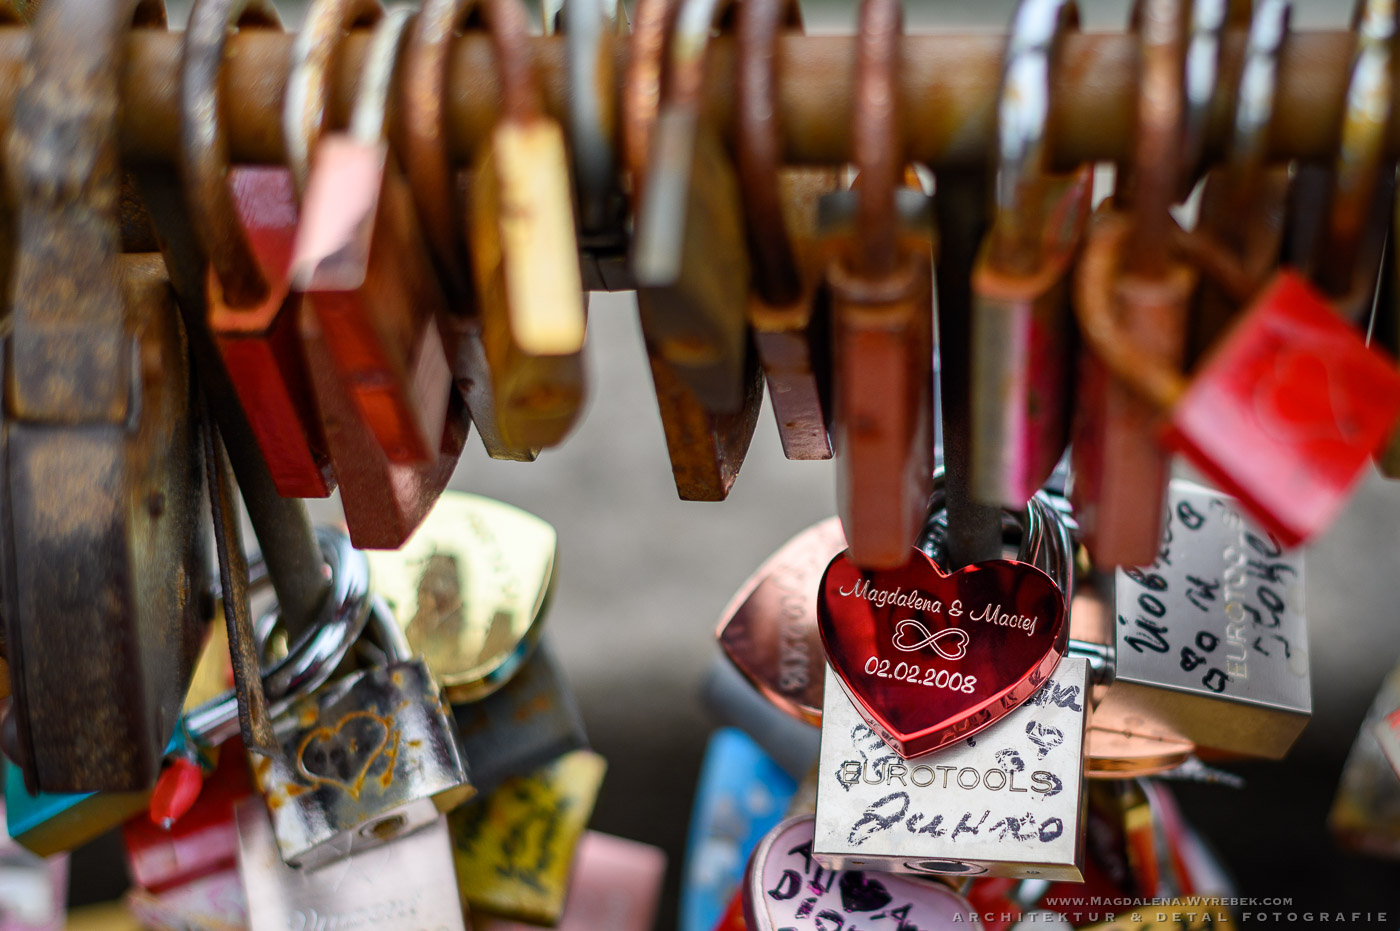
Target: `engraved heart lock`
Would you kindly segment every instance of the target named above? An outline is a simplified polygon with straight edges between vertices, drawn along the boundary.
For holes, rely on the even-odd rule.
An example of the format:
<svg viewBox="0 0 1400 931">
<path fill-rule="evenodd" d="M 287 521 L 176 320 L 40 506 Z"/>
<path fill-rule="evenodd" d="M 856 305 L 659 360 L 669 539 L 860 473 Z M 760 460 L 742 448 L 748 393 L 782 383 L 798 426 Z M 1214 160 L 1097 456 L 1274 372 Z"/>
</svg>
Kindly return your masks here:
<svg viewBox="0 0 1400 931">
<path fill-rule="evenodd" d="M 822 579 L 818 609 L 819 628 L 829 664 L 864 719 L 905 759 L 939 749 L 995 723 L 1033 695 L 1052 673 L 1067 648 L 1066 597 L 1071 549 L 1066 530 L 1041 495 L 1028 503 L 1021 551 L 1030 561 L 994 560 L 945 575 L 926 553 L 914 549 L 908 564 L 894 570 L 862 570 L 844 553 L 833 559 Z M 930 514 L 941 511 L 942 483 L 938 474 Z"/>
<path fill-rule="evenodd" d="M 767 834 L 753 853 L 743 891 L 745 917 L 750 931 L 817 931 L 825 928 L 854 927 L 931 928 L 953 927 L 984 928 L 973 906 L 945 885 L 872 871 L 824 869 L 813 857 L 814 818 L 807 815 L 787 819 Z"/>
</svg>

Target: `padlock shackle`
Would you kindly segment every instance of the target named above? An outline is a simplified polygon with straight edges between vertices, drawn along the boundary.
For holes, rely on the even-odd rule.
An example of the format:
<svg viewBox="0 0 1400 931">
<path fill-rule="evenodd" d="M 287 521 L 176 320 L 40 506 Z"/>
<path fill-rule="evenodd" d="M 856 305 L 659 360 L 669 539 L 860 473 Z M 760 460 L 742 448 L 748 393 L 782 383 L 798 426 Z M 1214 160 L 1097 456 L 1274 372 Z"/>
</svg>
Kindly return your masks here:
<svg viewBox="0 0 1400 931">
<path fill-rule="evenodd" d="M 1227 29 L 1248 27 L 1251 19 L 1251 0 L 1191 0 L 1191 19 L 1185 54 L 1183 79 L 1184 107 L 1181 148 L 1181 180 L 1179 196 L 1185 198 L 1194 186 L 1205 157 L 1205 143 L 1212 102 L 1220 83 L 1225 33 Z"/>
<path fill-rule="evenodd" d="M 328 680 L 364 630 L 373 608 L 366 555 L 355 549 L 343 533 L 318 526 L 316 533 L 323 557 L 331 575 L 331 588 L 314 623 L 289 648 L 285 657 L 262 669 L 262 684 L 269 701 L 269 715 L 275 718 Z M 237 696 L 232 690 L 188 712 L 182 725 L 196 746 L 216 746 L 239 732 Z M 260 617 L 255 626 L 255 641 L 265 645 L 280 620 L 275 607 Z M 250 581 L 259 577 L 258 566 L 265 564 L 256 553 L 248 564 Z"/>
<path fill-rule="evenodd" d="M 1160 411 L 1168 411 L 1185 392 L 1187 380 L 1166 361 L 1139 346 L 1135 340 L 1123 333 L 1118 318 L 1115 284 L 1126 269 L 1129 241 L 1134 224 L 1125 214 L 1111 213 L 1094 218 L 1096 228 L 1084 247 L 1074 284 L 1074 306 L 1081 336 L 1087 348 L 1106 366 L 1113 376 Z"/>
<path fill-rule="evenodd" d="M 662 69 L 670 27 L 679 5 L 679 0 L 637 0 L 622 91 L 622 124 L 623 162 L 631 183 L 631 199 L 635 209 L 642 202 L 653 133 L 661 104 Z"/>
<path fill-rule="evenodd" d="M 619 14 L 619 0 L 570 0 L 561 11 L 560 26 L 566 40 L 569 81 L 569 105 L 565 123 L 576 182 L 579 228 L 586 234 L 609 234 L 619 214 L 620 202 L 616 177 L 618 154 L 614 143 L 619 116 L 617 99 L 614 94 L 616 67 L 611 51 L 611 40 L 625 30 L 625 13 Z"/>
<path fill-rule="evenodd" d="M 1167 274 L 1170 262 L 1170 207 L 1176 198 L 1181 176 L 1181 149 L 1184 114 L 1183 91 L 1184 44 L 1182 0 L 1137 0 L 1132 15 L 1133 27 L 1139 35 L 1140 65 L 1137 123 L 1129 182 L 1126 187 L 1134 220 L 1124 261 L 1128 271 L 1147 279 L 1157 279 Z"/>
<path fill-rule="evenodd" d="M 451 43 L 463 32 L 481 0 L 425 0 L 410 32 L 409 47 L 404 58 L 400 103 L 403 110 L 401 160 L 428 243 L 454 304 L 471 293 L 472 288 L 463 269 L 465 242 L 449 142 L 445 100 Z"/>
<path fill-rule="evenodd" d="M 325 130 L 329 115 L 335 59 L 346 35 L 355 28 L 373 25 L 383 16 L 384 10 L 379 0 L 312 0 L 305 21 L 292 46 L 290 71 L 285 92 L 282 124 L 287 160 L 298 196 L 303 195 L 310 175 L 312 150 Z"/>
<path fill-rule="evenodd" d="M 1227 155 L 1226 169 L 1230 188 L 1237 193 L 1238 203 L 1251 203 L 1261 173 L 1267 164 L 1270 126 L 1273 118 L 1279 74 L 1279 54 L 1290 27 L 1292 0 L 1261 0 L 1249 22 L 1244 61 L 1242 65 L 1232 133 Z"/>
<path fill-rule="evenodd" d="M 401 51 L 416 9 L 407 3 L 398 3 L 389 8 L 384 16 L 376 23 L 363 61 L 358 89 L 350 117 L 349 135 L 363 145 L 375 145 L 387 142 L 389 118 L 388 107 L 394 87 L 394 80 Z"/>
<path fill-rule="evenodd" d="M 500 121 L 523 123 L 538 119 L 544 114 L 542 86 L 535 65 L 529 38 L 529 26 L 522 0 L 481 0 L 495 57 L 501 92 Z"/>
<path fill-rule="evenodd" d="M 1047 494 L 1043 492 L 1037 492 L 1022 509 L 1000 508 L 1002 532 L 1020 530 L 1017 559 L 1035 566 L 1045 572 L 1063 592 L 1067 613 L 1073 595 L 1074 577 L 1074 545 L 1069 526 Z M 928 514 L 916 546 L 946 572 L 946 541 L 948 526 L 946 474 L 941 465 L 933 474 L 933 490 L 929 500 Z"/>
<path fill-rule="evenodd" d="M 905 161 L 900 119 L 899 75 L 903 10 L 899 0 L 861 0 L 856 51 L 856 85 L 853 103 L 853 162 L 859 174 L 856 186 L 856 241 L 851 252 L 852 270 L 863 277 L 881 277 L 893 273 L 900 263 L 900 256 L 896 193 L 904 177 Z"/>
<path fill-rule="evenodd" d="M 1395 165 L 1385 156 L 1386 140 L 1394 109 L 1392 80 L 1397 29 L 1397 10 L 1394 0 L 1357 0 L 1352 27 L 1356 35 L 1356 49 L 1345 99 L 1327 221 L 1327 234 L 1320 239 L 1320 254 L 1313 260 L 1312 275 L 1323 292 L 1334 299 L 1349 296 L 1359 288 L 1366 290 L 1365 309 L 1370 309 L 1370 291 L 1390 217 L 1386 205 L 1391 197 L 1382 195 L 1388 177 L 1393 185 Z"/>
<path fill-rule="evenodd" d="M 281 30 L 281 20 L 269 0 L 196 0 L 185 33 L 181 65 L 179 169 L 192 225 L 212 266 L 230 308 L 255 308 L 268 298 L 271 289 L 241 225 L 229 183 L 230 145 L 220 95 L 225 48 L 230 31 L 253 27 Z"/>
<path fill-rule="evenodd" d="M 782 155 L 776 103 L 776 55 L 780 28 L 786 23 L 791 28 L 801 31 L 800 8 L 795 0 L 743 0 L 738 11 L 738 100 L 735 107 L 738 179 L 744 207 L 755 290 L 769 303 L 782 304 L 797 300 L 803 289 L 803 277 L 783 211 L 780 178 Z"/>
<path fill-rule="evenodd" d="M 1022 0 L 1013 18 L 1003 62 L 1002 78 L 997 107 L 997 153 L 994 167 L 996 212 L 990 233 L 989 257 L 995 270 L 1030 275 L 1040 266 L 1047 218 L 1040 215 L 1049 163 L 1048 126 L 1051 108 L 1051 86 L 1058 64 L 1057 54 L 1066 33 L 1079 27 L 1079 13 L 1075 0 Z"/>
</svg>

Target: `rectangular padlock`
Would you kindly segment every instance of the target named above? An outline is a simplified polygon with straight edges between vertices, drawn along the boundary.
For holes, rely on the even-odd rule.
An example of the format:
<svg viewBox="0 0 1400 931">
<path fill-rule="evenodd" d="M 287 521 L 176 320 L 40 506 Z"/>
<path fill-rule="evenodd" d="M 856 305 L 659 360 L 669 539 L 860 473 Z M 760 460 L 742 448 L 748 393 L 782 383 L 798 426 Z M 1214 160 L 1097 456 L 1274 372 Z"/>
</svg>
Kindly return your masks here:
<svg viewBox="0 0 1400 931">
<path fill-rule="evenodd" d="M 1160 411 L 1112 374 L 1105 363 L 1091 351 L 1081 353 L 1076 415 L 1072 440 L 1073 480 L 1071 495 L 1085 544 L 1097 565 L 1144 565 L 1154 557 L 1160 530 L 1159 513 L 1170 471 L 1169 457 L 1159 442 Z M 1179 366 L 1185 355 L 1188 332 L 1187 310 L 1198 280 L 1190 267 L 1177 263 L 1161 281 L 1135 276 L 1117 277 L 1111 261 L 1095 259 L 1111 257 L 1128 239 L 1132 228 L 1129 216 L 1102 209 L 1091 220 L 1085 257 L 1076 270 L 1075 297 L 1082 330 L 1088 291 L 1114 303 L 1115 338 L 1137 347 L 1144 355 L 1168 366 Z"/>
<path fill-rule="evenodd" d="M 120 256 L 118 300 L 124 302 L 124 389 L 140 401 L 126 421 L 61 424 L 8 418 L 4 428 L 5 539 L 4 621 L 20 762 L 28 787 L 37 792 L 138 791 L 154 782 L 165 747 L 175 727 L 205 631 L 203 593 L 208 575 L 207 526 L 203 519 L 203 461 L 184 334 L 159 254 Z"/>
<path fill-rule="evenodd" d="M 895 201 L 902 228 L 898 234 L 900 256 L 889 274 L 869 279 L 850 270 L 843 241 L 850 238 L 849 218 L 856 204 L 848 191 L 825 196 L 820 205 L 822 231 L 830 243 L 825 282 L 831 293 L 834 429 L 832 438 L 837 460 L 838 510 L 854 561 L 869 568 L 903 566 L 922 522 L 932 483 L 933 306 L 931 202 L 920 192 L 901 188 Z"/>
<path fill-rule="evenodd" d="M 254 798 L 241 803 L 237 809 L 239 871 L 247 901 L 249 931 L 285 931 L 289 928 L 376 927 L 434 928 L 443 931 L 467 931 L 451 866 L 451 851 L 446 818 L 440 814 L 423 827 L 381 846 L 357 851 L 342 860 L 314 869 L 296 870 L 283 863 L 265 806 Z"/>
<path fill-rule="evenodd" d="M 568 884 L 578 845 L 590 818 L 606 767 L 606 761 L 595 752 L 578 750 L 531 774 L 508 780 L 489 795 L 462 807 L 449 816 L 458 886 L 462 896 L 462 907 L 532 924 L 557 925 L 563 912 Z"/>
<path fill-rule="evenodd" d="M 488 793 L 509 777 L 528 774 L 573 751 L 589 747 L 582 716 L 560 666 L 547 642 L 542 642 L 505 685 L 484 699 L 452 707 L 464 755 L 472 764 L 473 782 L 479 792 Z"/>
<path fill-rule="evenodd" d="M 868 727 L 831 669 L 827 669 L 813 857 L 831 869 L 873 869 L 905 873 L 1029 877 L 1083 881 L 1083 745 L 1088 712 L 1088 662 L 1078 657 L 1065 657 L 1039 692 L 1005 718 L 965 741 L 922 756 L 902 759 Z"/>
<path fill-rule="evenodd" d="M 243 165 L 228 169 L 227 179 L 240 228 L 246 236 L 250 253 L 263 277 L 264 299 L 248 306 L 235 305 L 236 292 L 228 291 L 212 263 L 207 271 L 208 323 L 227 371 L 279 494 L 289 497 L 326 497 L 335 489 L 335 481 L 298 334 L 297 319 L 302 309 L 301 296 L 291 292 L 288 274 L 296 236 L 298 209 L 290 172 L 282 167 Z"/>
<path fill-rule="evenodd" d="M 1178 478 L 1170 483 L 1159 556 L 1149 567 L 1116 569 L 1113 580 L 1115 677 L 1098 707 L 1108 716 L 1132 716 L 1140 729 L 1228 752 L 1277 759 L 1284 757 L 1308 721 L 1312 711 L 1305 606 L 1305 560 L 1301 550 L 1285 551 L 1278 541 L 1249 521 L 1233 498 Z"/>
<path fill-rule="evenodd" d="M 390 663 L 360 670 L 330 683 L 295 704 L 273 722 L 280 753 L 254 759 L 253 777 L 266 802 L 282 859 L 294 867 L 316 867 L 359 850 L 388 842 L 434 822 L 440 813 L 452 810 L 474 794 L 457 740 L 455 723 L 426 664 L 419 658 L 411 659 L 396 623 L 381 604 L 373 610 L 372 621 Z"/>
<path fill-rule="evenodd" d="M 762 837 L 778 823 L 796 791 L 796 782 L 746 734 L 736 728 L 725 727 L 711 734 L 702 763 L 692 808 L 681 887 L 678 931 L 713 931 L 742 883 L 746 861 Z"/>
<path fill-rule="evenodd" d="M 1071 272 L 1089 212 L 1092 172 L 1087 167 L 1068 177 L 1047 179 L 1042 185 L 1045 203 L 1038 208 L 1047 225 L 1030 255 L 1004 255 L 995 226 L 978 253 L 972 276 L 973 304 L 971 330 L 971 491 L 982 502 L 1020 508 L 1046 482 L 1065 449 L 1069 436 L 1074 344 L 1069 305 Z"/>
<path fill-rule="evenodd" d="M 650 931 L 654 928 L 666 863 L 666 854 L 657 847 L 588 830 L 580 842 L 564 910 L 556 927 L 557 931 Z M 472 921 L 474 931 L 533 931 L 537 926 L 486 915 L 473 914 Z"/>
<path fill-rule="evenodd" d="M 237 835 L 234 819 L 234 807 L 253 793 L 247 752 L 236 737 L 219 747 L 219 759 L 214 771 L 204 782 L 194 803 L 174 824 L 167 827 L 156 824 L 146 811 L 139 812 L 123 825 L 122 832 L 128 874 L 137 886 L 156 894 L 235 866 L 237 845 Z"/>
<path fill-rule="evenodd" d="M 319 142 L 304 201 L 290 273 L 293 286 L 304 295 L 321 322 L 322 340 L 354 405 L 390 462 L 419 463 L 436 461 L 447 416 L 452 380 L 436 320 L 445 311 L 444 299 L 418 226 L 410 191 L 391 158 L 387 141 L 372 142 L 333 134 Z"/>
<path fill-rule="evenodd" d="M 447 417 L 436 459 L 425 463 L 397 463 L 390 460 L 345 391 L 316 314 L 306 313 L 300 317 L 300 334 L 337 478 L 348 531 L 354 546 L 364 549 L 395 549 L 403 545 L 428 514 L 432 506 L 450 480 L 465 444 L 470 419 L 460 397 L 449 398 Z"/>
<path fill-rule="evenodd" d="M 577 423 L 585 396 L 583 353 L 586 328 L 586 305 L 575 238 L 571 183 L 562 129 L 551 119 L 539 114 L 529 118 L 508 115 L 494 128 L 478 162 L 471 187 L 470 236 L 486 359 L 491 373 L 496 414 L 503 440 L 516 449 L 558 446 Z"/>
</svg>

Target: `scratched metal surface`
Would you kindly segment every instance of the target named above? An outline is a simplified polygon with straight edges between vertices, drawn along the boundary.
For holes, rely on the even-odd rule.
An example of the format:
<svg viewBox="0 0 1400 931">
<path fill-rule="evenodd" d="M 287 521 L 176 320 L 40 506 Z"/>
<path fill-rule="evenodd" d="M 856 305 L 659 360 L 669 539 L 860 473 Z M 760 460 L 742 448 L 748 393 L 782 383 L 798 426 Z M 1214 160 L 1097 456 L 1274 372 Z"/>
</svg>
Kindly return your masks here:
<svg viewBox="0 0 1400 931">
<path fill-rule="evenodd" d="M 591 827 L 659 845 L 670 857 L 658 928 L 674 928 L 678 877 L 694 785 L 709 726 L 696 699 L 702 676 L 717 650 L 712 635 L 717 614 L 754 567 L 795 532 L 834 512 L 834 473 L 828 464 L 784 461 L 766 402 L 752 450 L 727 503 L 686 505 L 675 498 L 632 295 L 593 295 L 588 353 L 592 383 L 587 416 L 567 444 L 529 465 L 489 460 L 472 439 L 451 487 L 499 498 L 548 519 L 560 532 L 560 572 L 549 636 L 579 699 L 594 744 L 610 764 Z M 1394 528 L 1400 525 L 1400 486 L 1369 478 L 1334 528 L 1309 552 L 1310 632 L 1313 645 L 1314 717 L 1287 761 L 1232 767 L 1250 780 L 1244 793 L 1213 787 L 1183 787 L 1177 794 L 1232 870 L 1244 895 L 1293 897 L 1297 906 L 1365 911 L 1391 908 L 1388 925 L 1396 924 L 1393 865 L 1337 852 L 1324 826 L 1344 757 L 1372 695 L 1397 657 L 1393 581 L 1400 573 Z M 910 28 L 1003 28 L 1014 0 L 908 2 Z M 108 840 L 75 859 L 75 893 L 86 901 L 116 895 L 122 879 L 96 872 L 118 870 L 119 847 Z M 1350 2 L 1299 1 L 1294 21 L 1297 28 L 1343 27 L 1350 13 Z M 813 29 L 848 30 L 854 22 L 854 0 L 802 3 Z M 1120 28 L 1126 17 L 1126 0 L 1081 0 L 1086 28 Z M 277 0 L 290 24 L 299 21 L 302 4 Z M 189 2 L 174 0 L 171 19 L 181 23 Z"/>
</svg>

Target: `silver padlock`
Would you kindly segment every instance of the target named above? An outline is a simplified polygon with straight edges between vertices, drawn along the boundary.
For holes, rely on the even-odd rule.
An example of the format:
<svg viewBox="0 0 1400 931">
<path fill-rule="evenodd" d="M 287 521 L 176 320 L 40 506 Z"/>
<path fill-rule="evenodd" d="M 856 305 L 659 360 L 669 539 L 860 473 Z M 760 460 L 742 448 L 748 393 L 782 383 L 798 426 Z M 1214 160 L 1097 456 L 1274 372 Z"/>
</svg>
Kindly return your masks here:
<svg viewBox="0 0 1400 931">
<path fill-rule="evenodd" d="M 969 739 L 921 756 L 902 759 L 867 724 L 828 665 L 823 706 L 821 753 L 818 768 L 814 858 L 832 869 L 876 869 L 890 872 L 997 876 L 1082 881 L 1084 745 L 1089 703 L 1089 663 L 1081 657 L 1065 656 L 1045 685 L 1020 707 Z M 1018 557 L 1045 571 L 1069 596 L 1073 555 L 1068 531 L 1049 502 L 1038 494 L 1018 517 L 1021 534 Z M 921 547 L 936 560 L 941 555 L 943 518 L 933 513 Z"/>
<path fill-rule="evenodd" d="M 325 686 L 275 716 L 274 727 L 281 753 L 253 760 L 253 775 L 267 805 L 279 851 L 290 866 L 311 868 L 388 841 L 427 825 L 474 794 L 452 715 L 423 659 L 411 657 L 407 640 L 387 606 L 375 598 L 369 623 L 388 662 L 358 671 Z"/>
<path fill-rule="evenodd" d="M 1097 709 L 1118 718 L 1132 717 L 1144 732 L 1190 740 L 1197 745 L 1249 756 L 1279 759 L 1286 754 L 1310 718 L 1312 708 L 1305 603 L 1305 566 L 1303 550 L 1286 551 L 1271 535 L 1246 518 L 1233 497 L 1192 482 L 1174 478 L 1170 484 L 1158 558 L 1149 568 L 1116 568 L 1112 580 L 1114 679 Z"/>
<path fill-rule="evenodd" d="M 439 931 L 465 931 L 445 816 L 439 815 L 423 829 L 373 849 L 358 851 L 344 860 L 313 869 L 292 870 L 282 861 L 266 809 L 255 799 L 247 799 L 235 807 L 239 872 L 247 903 L 247 923 L 250 931 L 324 931 L 335 928 L 374 928 L 389 931 L 432 929 Z"/>
</svg>

